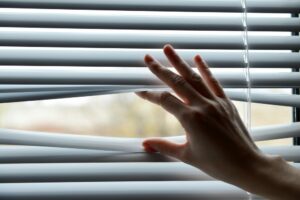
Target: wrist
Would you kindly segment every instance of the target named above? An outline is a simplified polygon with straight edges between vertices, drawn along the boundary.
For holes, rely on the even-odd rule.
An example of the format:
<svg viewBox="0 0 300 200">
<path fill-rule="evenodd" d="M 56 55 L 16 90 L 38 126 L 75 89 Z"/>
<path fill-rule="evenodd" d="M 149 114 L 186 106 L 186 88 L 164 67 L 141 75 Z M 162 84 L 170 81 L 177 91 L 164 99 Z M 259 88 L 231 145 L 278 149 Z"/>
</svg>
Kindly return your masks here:
<svg viewBox="0 0 300 200">
<path fill-rule="evenodd" d="M 247 180 L 243 183 L 242 188 L 246 190 L 251 193 L 270 199 L 297 199 L 293 197 L 299 196 L 299 185 L 295 187 L 295 183 L 297 183 L 299 179 L 299 174 L 298 170 L 289 165 L 285 160 L 278 156 L 273 156 L 265 155 L 259 152 L 254 156 L 255 158 L 251 161 L 254 163 L 249 165 L 248 171 L 249 175 Z"/>
</svg>

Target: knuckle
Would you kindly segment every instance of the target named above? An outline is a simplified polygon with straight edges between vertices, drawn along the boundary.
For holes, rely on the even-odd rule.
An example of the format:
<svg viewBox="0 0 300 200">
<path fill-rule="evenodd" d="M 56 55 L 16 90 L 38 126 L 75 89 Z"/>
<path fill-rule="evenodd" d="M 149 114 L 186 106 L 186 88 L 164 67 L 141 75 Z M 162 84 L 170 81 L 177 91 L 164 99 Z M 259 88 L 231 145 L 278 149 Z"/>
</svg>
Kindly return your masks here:
<svg viewBox="0 0 300 200">
<path fill-rule="evenodd" d="M 198 82 L 202 82 L 202 78 L 196 73 L 192 73 L 191 75 L 191 79 L 194 81 Z"/>
<path fill-rule="evenodd" d="M 181 120 L 187 119 L 189 115 L 189 111 L 187 109 L 183 109 L 178 115 L 180 119 L 183 119 Z"/>
<path fill-rule="evenodd" d="M 235 116 L 235 114 L 232 108 L 225 103 L 224 105 L 224 102 L 213 102 L 206 106 L 205 110 L 204 112 L 208 113 L 206 114 L 214 118 L 222 119 L 226 118 L 230 118 L 234 116 Z"/>
<path fill-rule="evenodd" d="M 153 73 L 158 74 L 162 73 L 162 71 L 161 67 L 158 63 L 154 62 L 153 62 L 149 64 L 150 68 Z"/>
<path fill-rule="evenodd" d="M 185 112 L 182 115 L 183 119 L 188 120 L 186 119 L 193 120 L 198 120 L 202 118 L 203 117 L 203 113 L 198 109 L 191 108 L 189 109 Z"/>
<path fill-rule="evenodd" d="M 181 76 L 177 75 L 173 75 L 171 78 L 173 83 L 176 85 L 184 85 L 185 83 L 185 81 Z"/>
<path fill-rule="evenodd" d="M 172 95 L 168 92 L 162 92 L 160 96 L 160 102 L 161 104 L 165 104 L 165 103 L 170 101 L 172 97 Z"/>
<path fill-rule="evenodd" d="M 221 105 L 219 103 L 213 102 L 209 102 L 211 103 L 207 103 L 207 104 L 204 108 L 205 112 L 211 113 L 215 113 L 219 111 L 221 109 Z"/>
<path fill-rule="evenodd" d="M 151 61 L 147 63 L 151 66 L 156 65 L 157 65 L 157 63 L 153 61 Z"/>
<path fill-rule="evenodd" d="M 195 119 L 201 118 L 203 116 L 202 112 L 198 111 L 200 110 L 192 109 L 190 112 L 190 118 Z"/>
</svg>

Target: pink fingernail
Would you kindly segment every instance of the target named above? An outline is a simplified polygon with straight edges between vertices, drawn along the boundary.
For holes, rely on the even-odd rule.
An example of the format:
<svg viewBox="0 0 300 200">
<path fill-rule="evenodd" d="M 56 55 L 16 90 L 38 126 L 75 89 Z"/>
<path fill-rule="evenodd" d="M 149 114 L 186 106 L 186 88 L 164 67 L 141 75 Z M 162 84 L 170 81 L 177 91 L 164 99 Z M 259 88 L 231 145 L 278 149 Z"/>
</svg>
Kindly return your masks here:
<svg viewBox="0 0 300 200">
<path fill-rule="evenodd" d="M 144 146 L 145 151 L 149 153 L 154 153 L 158 151 L 156 150 L 152 147 L 146 143 L 143 144 Z"/>
<path fill-rule="evenodd" d="M 152 55 L 151 57 L 148 53 L 145 57 L 145 61 L 148 63 L 150 63 L 154 62 L 154 59 L 152 57 Z"/>
</svg>

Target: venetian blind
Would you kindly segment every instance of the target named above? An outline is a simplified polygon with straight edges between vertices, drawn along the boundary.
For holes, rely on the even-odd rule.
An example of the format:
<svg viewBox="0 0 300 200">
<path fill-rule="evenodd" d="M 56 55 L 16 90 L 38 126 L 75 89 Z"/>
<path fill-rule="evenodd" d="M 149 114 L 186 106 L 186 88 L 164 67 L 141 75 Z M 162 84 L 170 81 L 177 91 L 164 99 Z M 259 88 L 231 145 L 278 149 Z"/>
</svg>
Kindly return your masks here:
<svg viewBox="0 0 300 200">
<path fill-rule="evenodd" d="M 244 5 L 241 0 L 99 0 L 0 0 L 0 103 L 120 93 L 149 89 L 154 90 L 166 89 L 164 85 L 144 67 L 143 58 L 146 53 L 153 55 L 164 64 L 168 65 L 160 47 L 167 43 L 172 44 L 183 58 L 190 62 L 195 54 L 200 54 L 214 70 L 214 74 L 221 83 L 232 100 L 247 101 L 247 95 L 244 91 L 248 86 L 244 71 L 245 65 L 245 28 L 247 29 L 247 55 L 251 69 L 290 69 L 300 66 L 300 37 L 295 35 L 255 34 L 260 32 L 273 33 L 294 33 L 300 31 L 300 18 L 290 16 L 300 11 L 300 0 L 247 0 L 247 22 L 245 27 Z M 188 199 L 248 199 L 249 195 L 241 189 L 214 179 L 195 168 L 163 156 L 145 154 L 141 148 L 141 138 L 124 138 L 68 135 L 4 129 L 0 129 L 0 199 L 7 199 Z M 296 88 L 300 86 L 300 72 L 259 72 L 251 72 L 251 88 Z M 300 123 L 254 128 L 250 132 L 255 141 L 263 141 L 300 136 Z M 259 93 L 252 91 L 251 102 L 281 106 L 300 107 L 300 96 L 287 94 Z M 262 151 L 269 154 L 279 154 L 289 161 L 300 162 L 300 148 L 296 146 L 279 146 L 277 147 L 263 147 Z M 170 140 L 183 141 L 184 137 L 169 137 Z M 225 71 L 233 68 L 237 71 Z"/>
</svg>

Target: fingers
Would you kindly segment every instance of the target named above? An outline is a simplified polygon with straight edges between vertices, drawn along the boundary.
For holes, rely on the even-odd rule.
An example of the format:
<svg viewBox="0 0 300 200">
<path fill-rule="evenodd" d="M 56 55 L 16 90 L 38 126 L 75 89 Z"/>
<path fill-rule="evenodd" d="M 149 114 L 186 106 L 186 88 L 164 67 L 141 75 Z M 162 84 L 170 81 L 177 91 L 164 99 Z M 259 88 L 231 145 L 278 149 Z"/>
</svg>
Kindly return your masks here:
<svg viewBox="0 0 300 200">
<path fill-rule="evenodd" d="M 198 55 L 194 58 L 197 67 L 201 74 L 203 78 L 209 87 L 214 93 L 217 96 L 223 98 L 227 97 L 226 96 L 225 92 L 224 92 L 222 87 L 219 82 L 215 78 L 211 72 L 208 66 L 202 58 Z"/>
<path fill-rule="evenodd" d="M 214 96 L 200 76 L 195 72 L 191 69 L 191 68 L 175 51 L 172 47 L 171 45 L 166 45 L 164 48 L 164 52 L 167 57 L 169 61 L 182 76 L 185 80 L 191 84 L 194 88 L 196 90 L 202 95 L 208 98 L 214 98 Z"/>
<path fill-rule="evenodd" d="M 157 138 L 153 138 L 151 139 L 146 139 L 143 143 L 143 145 L 146 151 L 150 153 L 154 152 L 158 152 L 162 154 L 176 158 L 180 160 L 182 159 L 182 154 L 184 146 L 184 144 L 179 144 L 169 141 L 162 139 Z"/>
<path fill-rule="evenodd" d="M 178 118 L 179 118 L 183 111 L 186 107 L 184 103 L 182 102 L 177 98 L 168 92 L 149 92 L 146 91 L 142 92 L 137 92 L 136 94 L 142 98 L 147 100 L 155 104 L 160 105 L 167 111 L 172 114 Z"/>
<path fill-rule="evenodd" d="M 191 102 L 199 101 L 199 96 L 194 88 L 180 76 L 176 74 L 160 64 L 159 62 L 149 55 L 145 55 L 145 62 L 151 71 L 153 73 L 160 79 L 170 87 L 188 104 L 193 103 Z"/>
</svg>

